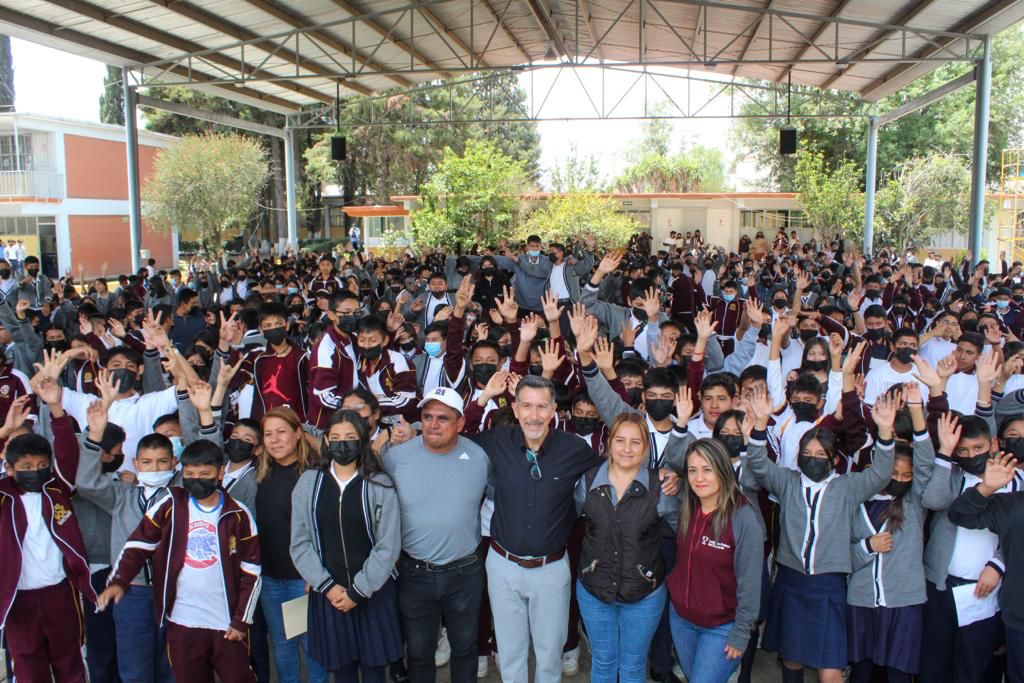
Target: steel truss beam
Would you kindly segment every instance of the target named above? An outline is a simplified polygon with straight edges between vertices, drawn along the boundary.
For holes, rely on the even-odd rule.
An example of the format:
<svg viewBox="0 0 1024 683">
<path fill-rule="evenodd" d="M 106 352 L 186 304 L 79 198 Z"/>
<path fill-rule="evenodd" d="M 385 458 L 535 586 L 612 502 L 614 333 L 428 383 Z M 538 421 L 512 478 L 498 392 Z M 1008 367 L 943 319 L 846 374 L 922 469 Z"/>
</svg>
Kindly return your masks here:
<svg viewBox="0 0 1024 683">
<path fill-rule="evenodd" d="M 496 74 L 485 74 L 452 82 L 421 86 L 398 96 L 391 94 L 362 100 L 350 110 L 355 125 L 370 126 L 525 122 L 553 120 L 715 119 L 730 118 L 866 118 L 869 113 L 867 103 L 859 102 L 852 107 L 849 100 L 822 92 L 795 91 L 788 109 L 785 87 L 734 81 L 725 81 L 691 75 L 664 74 L 613 66 L 563 64 L 556 66 L 532 68 L 530 72 L 557 69 L 558 73 L 542 91 L 531 86 L 533 106 L 515 111 L 494 108 L 494 102 L 507 102 Z M 568 73 L 574 73 L 584 93 L 575 99 L 580 110 L 570 113 L 549 111 L 548 97 L 564 78 L 572 78 Z M 304 111 L 290 116 L 291 128 L 302 129 L 334 128 L 335 124 L 335 108 L 326 106 Z M 658 115 L 649 115 L 645 102 L 643 114 L 626 110 L 631 97 L 642 97 L 643 92 L 654 92 L 670 104 L 670 112 Z M 588 87 L 577 72 L 601 69 L 630 76 L 629 82 L 611 90 L 606 84 Z M 423 117 L 415 101 L 416 95 L 429 92 L 450 103 L 442 116 Z M 479 94 L 460 109 L 455 103 L 454 88 L 472 84 Z M 742 105 L 758 101 L 754 95 L 771 94 L 768 105 L 753 113 L 739 114 Z M 677 87 L 668 85 L 673 82 L 686 82 L 685 99 L 670 92 Z M 724 102 L 728 104 L 728 114 L 717 110 Z M 694 88 L 697 84 L 710 89 L 709 94 Z M 404 102 L 396 106 L 397 97 L 404 97 Z"/>
<path fill-rule="evenodd" d="M 707 69 L 728 68 L 733 74 L 741 65 L 757 65 L 780 68 L 779 83 L 793 70 L 802 66 L 825 65 L 840 69 L 830 83 L 852 64 L 880 63 L 909 68 L 914 65 L 978 61 L 984 48 L 984 36 L 968 32 L 930 30 L 899 23 L 878 22 L 841 16 L 850 0 L 846 0 L 829 16 L 778 8 L 773 0 L 757 6 L 741 5 L 721 0 L 631 0 L 612 20 L 595 18 L 588 0 L 563 0 L 555 13 L 544 0 L 514 0 L 525 4 L 562 61 L 582 66 L 602 57 L 602 44 L 615 27 L 622 25 L 638 31 L 638 53 L 634 59 L 616 63 L 626 66 L 658 66 Z M 485 0 L 425 0 L 374 12 L 365 12 L 343 0 L 332 0 L 356 15 L 306 27 L 292 20 L 293 29 L 258 38 L 236 32 L 228 34 L 245 39 L 215 48 L 186 52 L 175 58 L 136 65 L 151 87 L 192 85 L 188 80 L 166 80 L 169 67 L 187 67 L 190 61 L 227 50 L 251 48 L 266 49 L 296 66 L 292 75 L 265 78 L 253 73 L 226 73 L 210 82 L 234 86 L 250 80 L 272 82 L 330 78 L 355 91 L 366 90 L 353 81 L 363 76 L 383 76 L 396 80 L 424 80 L 513 68 L 506 64 L 488 64 L 487 55 L 494 36 L 500 29 L 525 58 L 529 54 L 502 20 L 511 0 L 496 0 L 498 10 Z M 326 29 L 347 26 L 354 30 L 356 24 L 372 26 L 384 33 L 375 50 L 387 41 L 411 53 L 407 64 L 346 63 L 337 59 L 329 71 L 285 47 L 303 36 L 312 41 Z M 439 39 L 459 64 L 446 67 L 413 50 L 376 21 L 405 12 L 418 16 L 419 37 L 409 29 L 411 43 L 428 35 Z M 704 33 L 701 47 L 683 37 L 662 12 L 665 5 L 698 6 L 702 17 L 694 35 Z M 748 14 L 751 22 L 723 46 L 709 44 L 709 33 L 714 33 L 715 10 Z M 464 10 L 458 26 L 446 25 L 430 8 L 443 3 L 458 3 Z M 845 39 L 842 30 L 852 28 L 875 30 L 870 39 Z M 576 44 L 568 45 L 558 22 L 575 25 Z M 935 0 L 923 0 L 902 18 L 912 20 Z M 195 8 L 177 0 L 153 0 L 181 13 L 183 7 Z M 806 33 L 793 24 L 797 21 L 817 23 L 817 30 Z M 658 52 L 651 53 L 650 31 L 658 31 Z M 581 29 L 590 35 L 590 48 L 578 41 Z M 248 0 L 257 5 L 269 5 L 271 0 Z M 755 42 L 767 45 L 767 49 L 752 47 Z"/>
</svg>

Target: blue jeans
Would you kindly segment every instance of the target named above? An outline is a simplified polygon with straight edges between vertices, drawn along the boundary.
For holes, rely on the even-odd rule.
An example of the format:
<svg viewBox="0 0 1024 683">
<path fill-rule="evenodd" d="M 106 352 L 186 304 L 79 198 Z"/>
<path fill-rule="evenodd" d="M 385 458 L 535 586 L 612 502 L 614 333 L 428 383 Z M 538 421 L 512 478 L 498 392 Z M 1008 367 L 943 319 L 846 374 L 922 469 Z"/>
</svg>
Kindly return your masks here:
<svg viewBox="0 0 1024 683">
<path fill-rule="evenodd" d="M 670 604 L 670 625 L 676 653 L 688 683 L 725 683 L 740 664 L 741 659 L 727 659 L 724 650 L 734 622 L 708 628 L 698 626 L 680 617 Z"/>
<path fill-rule="evenodd" d="M 647 680 L 646 663 L 650 644 L 661 618 L 666 598 L 666 589 L 664 584 L 636 603 L 606 603 L 597 598 L 586 589 L 582 582 L 577 581 L 577 598 L 590 643 L 592 654 L 591 682 L 599 683 L 643 683 Z"/>
<path fill-rule="evenodd" d="M 307 655 L 306 635 L 290 640 L 285 639 L 284 623 L 281 605 L 285 602 L 305 595 L 305 583 L 301 580 L 283 580 L 263 577 L 260 602 L 272 643 L 278 681 L 282 683 L 300 683 L 299 640 L 302 643 L 309 683 L 326 683 L 327 675 L 321 666 Z"/>
<path fill-rule="evenodd" d="M 174 679 L 166 656 L 166 634 L 164 628 L 158 628 L 151 586 L 132 585 L 119 603 L 113 606 L 113 616 L 115 624 L 118 672 L 123 683 L 173 683 Z"/>
</svg>

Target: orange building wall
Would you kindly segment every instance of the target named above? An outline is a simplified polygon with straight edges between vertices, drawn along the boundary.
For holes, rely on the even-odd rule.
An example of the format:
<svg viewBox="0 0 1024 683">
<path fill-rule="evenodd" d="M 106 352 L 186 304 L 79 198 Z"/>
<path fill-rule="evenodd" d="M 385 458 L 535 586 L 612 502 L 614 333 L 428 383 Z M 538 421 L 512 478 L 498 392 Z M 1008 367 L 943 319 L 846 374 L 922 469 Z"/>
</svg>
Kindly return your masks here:
<svg viewBox="0 0 1024 683">
<path fill-rule="evenodd" d="M 128 199 L 128 189 L 125 144 L 121 142 L 64 134 L 64 143 L 68 198 L 107 199 L 124 200 Z M 139 151 L 139 172 L 143 184 L 153 171 L 155 158 L 160 148 L 140 144 Z"/>
<path fill-rule="evenodd" d="M 108 276 L 131 273 L 131 257 L 129 224 L 126 216 L 90 216 L 73 215 L 68 217 L 71 243 L 72 270 L 77 272 L 79 262 L 84 264 L 87 275 L 98 275 L 103 262 L 108 264 Z M 171 235 L 152 231 L 144 221 L 141 248 L 150 250 L 159 267 L 168 268 L 177 265 L 172 263 L 173 256 Z"/>
</svg>

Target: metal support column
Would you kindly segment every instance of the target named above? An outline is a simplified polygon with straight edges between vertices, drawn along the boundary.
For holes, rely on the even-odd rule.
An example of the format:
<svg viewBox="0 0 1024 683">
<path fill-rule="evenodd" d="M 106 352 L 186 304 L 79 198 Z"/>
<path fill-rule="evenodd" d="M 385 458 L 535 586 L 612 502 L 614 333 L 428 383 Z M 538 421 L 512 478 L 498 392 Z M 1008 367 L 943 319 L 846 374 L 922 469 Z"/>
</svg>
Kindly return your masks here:
<svg viewBox="0 0 1024 683">
<path fill-rule="evenodd" d="M 285 150 L 285 173 L 286 185 L 288 246 L 298 249 L 298 219 L 296 185 L 296 178 L 297 172 L 295 152 L 296 148 L 295 129 L 290 128 L 290 120 L 285 129 L 286 134 L 284 142 Z"/>
<path fill-rule="evenodd" d="M 865 211 L 863 233 L 863 250 L 869 254 L 873 253 L 873 222 L 875 210 L 876 176 L 877 142 L 879 125 L 876 117 L 872 116 L 869 120 L 865 177 Z"/>
<path fill-rule="evenodd" d="M 972 258 L 972 266 L 981 259 L 982 237 L 984 226 L 986 182 L 988 135 L 990 106 L 992 36 L 987 36 L 985 40 L 983 60 L 977 65 L 975 121 L 969 225 L 969 248 Z"/>
<path fill-rule="evenodd" d="M 132 271 L 137 272 L 140 267 L 141 229 L 141 206 L 138 165 L 137 93 L 130 85 L 128 68 L 122 68 L 122 80 L 128 184 L 129 222 Z"/>
</svg>

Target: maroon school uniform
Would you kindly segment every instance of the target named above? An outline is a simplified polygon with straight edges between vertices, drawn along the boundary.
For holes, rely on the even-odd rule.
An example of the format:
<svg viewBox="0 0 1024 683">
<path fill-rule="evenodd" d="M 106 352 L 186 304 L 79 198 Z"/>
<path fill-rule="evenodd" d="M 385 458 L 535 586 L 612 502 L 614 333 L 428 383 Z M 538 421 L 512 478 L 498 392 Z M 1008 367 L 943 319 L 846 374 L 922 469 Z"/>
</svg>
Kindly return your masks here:
<svg viewBox="0 0 1024 683">
<path fill-rule="evenodd" d="M 735 335 L 739 325 L 742 310 L 745 305 L 744 300 L 736 299 L 729 301 L 717 296 L 708 297 L 708 306 L 712 312 L 715 320 L 718 324 L 716 331 L 720 337 L 727 337 L 720 340 L 724 355 L 730 355 L 734 349 L 735 341 Z"/>
<path fill-rule="evenodd" d="M 292 343 L 287 353 L 281 357 L 270 348 L 258 348 L 248 353 L 237 376 L 233 381 L 232 388 L 239 388 L 252 381 L 254 388 L 254 393 L 249 417 L 259 420 L 271 409 L 283 406 L 289 407 L 299 416 L 300 420 L 305 421 L 307 412 L 308 355 Z M 238 359 L 237 352 L 233 352 L 227 357 L 218 350 L 222 362 L 236 363 Z"/>
<path fill-rule="evenodd" d="M 0 480 L 0 578 L 0 627 L 4 630 L 18 680 L 32 681 L 55 680 L 75 683 L 86 680 L 85 665 L 80 654 L 84 638 L 84 625 L 80 599 L 83 595 L 92 604 L 95 599 L 84 543 L 71 501 L 79 451 L 72 418 L 65 415 L 52 418 L 53 440 L 53 478 L 43 486 L 40 496 L 42 514 L 51 537 L 62 554 L 64 579 L 52 585 L 30 590 L 18 590 L 23 571 L 31 573 L 34 567 L 24 567 L 22 551 L 29 523 L 22 497 L 24 493 L 11 477 Z"/>
</svg>

